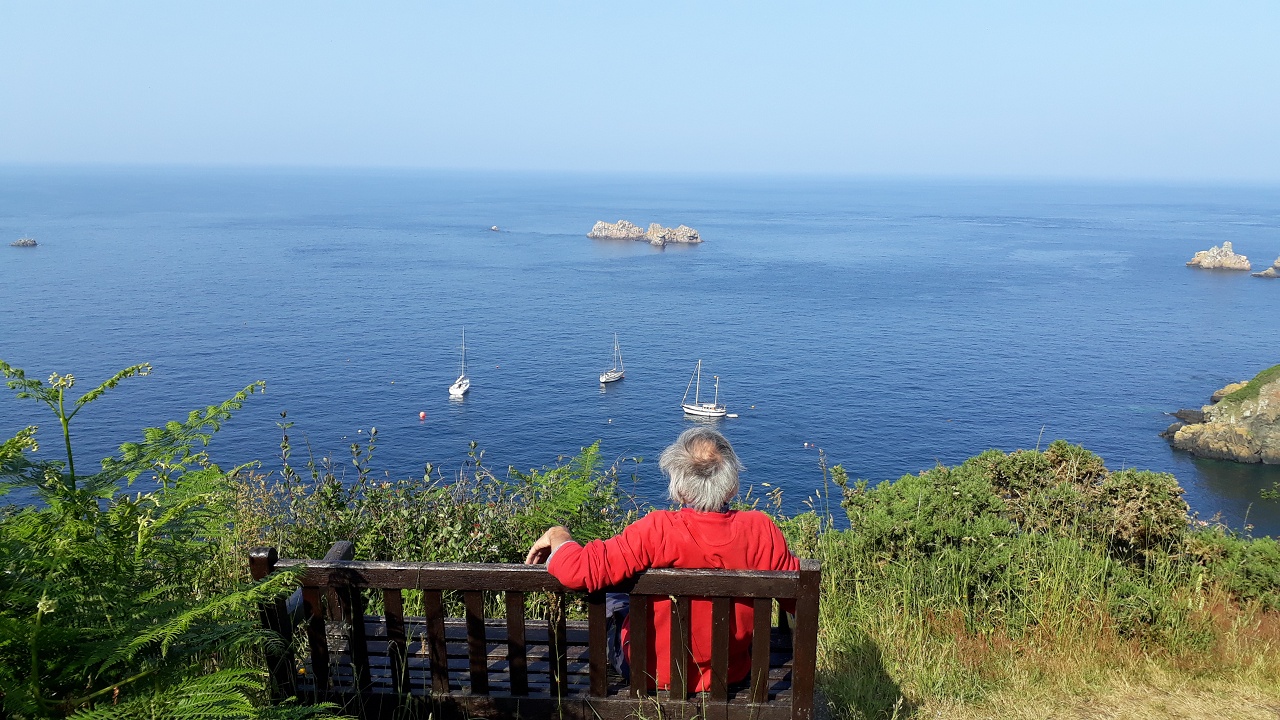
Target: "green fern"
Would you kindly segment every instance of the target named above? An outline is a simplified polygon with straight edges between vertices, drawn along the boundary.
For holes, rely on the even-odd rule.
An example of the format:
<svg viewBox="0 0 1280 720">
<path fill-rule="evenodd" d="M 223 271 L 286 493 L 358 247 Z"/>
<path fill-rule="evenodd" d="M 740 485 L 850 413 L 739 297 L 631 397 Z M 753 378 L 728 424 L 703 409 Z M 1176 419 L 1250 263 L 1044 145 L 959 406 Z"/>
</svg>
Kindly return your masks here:
<svg viewBox="0 0 1280 720">
<path fill-rule="evenodd" d="M 287 594 L 296 582 L 295 575 L 280 572 L 262 584 L 203 582 L 227 529 L 226 511 L 232 486 L 225 471 L 209 461 L 204 449 L 218 429 L 263 383 L 253 383 L 227 401 L 191 413 L 186 420 L 144 430 L 142 441 L 122 444 L 118 456 L 104 460 L 100 473 L 76 475 L 69 423 L 82 408 L 127 378 L 149 374 L 147 364 L 128 367 L 73 402 L 68 396 L 76 378 L 54 373 L 45 384 L 0 361 L 0 370 L 19 399 L 41 400 L 58 417 L 66 447 L 65 460 L 33 460 L 26 454 L 36 449 L 36 428 L 27 428 L 0 446 L 0 488 L 32 487 L 43 504 L 0 513 L 0 695 L 4 716 L 15 718 L 135 718 L 176 717 L 206 720 L 288 715 L 266 710 L 265 675 L 257 668 L 262 647 L 281 642 L 252 622 L 257 606 Z M 152 492 L 128 493 L 124 488 L 147 472 L 159 487 Z"/>
</svg>

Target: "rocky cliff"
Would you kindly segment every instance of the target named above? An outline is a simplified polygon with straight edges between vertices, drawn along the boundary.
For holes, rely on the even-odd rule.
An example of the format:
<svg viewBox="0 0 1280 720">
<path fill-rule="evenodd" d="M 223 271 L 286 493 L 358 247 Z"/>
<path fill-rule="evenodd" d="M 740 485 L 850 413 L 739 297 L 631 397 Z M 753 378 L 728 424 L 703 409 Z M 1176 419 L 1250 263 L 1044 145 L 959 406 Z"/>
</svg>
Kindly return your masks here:
<svg viewBox="0 0 1280 720">
<path fill-rule="evenodd" d="M 636 240 L 643 239 L 646 233 L 644 229 L 626 220 L 620 220 L 616 223 L 609 223 L 602 221 L 597 221 L 586 237 L 595 239 L 627 239 Z"/>
<path fill-rule="evenodd" d="M 1277 259 L 1272 266 L 1258 273 L 1253 273 L 1253 277 L 1274 278 L 1280 278 L 1280 258 Z"/>
<path fill-rule="evenodd" d="M 1201 457 L 1252 463 L 1280 464 L 1280 364 L 1265 370 L 1246 383 L 1234 383 L 1214 393 L 1215 403 L 1203 407 L 1203 422 L 1175 423 L 1164 434 L 1175 447 Z"/>
<path fill-rule="evenodd" d="M 1196 252 L 1192 260 L 1187 262 L 1186 266 L 1197 267 L 1204 269 L 1217 269 L 1249 271 L 1252 267 L 1246 256 L 1236 254 L 1233 249 L 1231 241 L 1227 241 L 1220 247 L 1215 246 L 1209 250 Z"/>
</svg>

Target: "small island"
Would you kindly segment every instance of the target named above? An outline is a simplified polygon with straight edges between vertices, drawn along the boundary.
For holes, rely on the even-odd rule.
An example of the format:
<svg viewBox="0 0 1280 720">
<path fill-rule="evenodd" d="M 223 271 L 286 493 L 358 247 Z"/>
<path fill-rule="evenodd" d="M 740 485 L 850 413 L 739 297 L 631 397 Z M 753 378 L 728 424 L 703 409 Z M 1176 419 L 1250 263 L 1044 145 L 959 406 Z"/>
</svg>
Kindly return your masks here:
<svg viewBox="0 0 1280 720">
<path fill-rule="evenodd" d="M 1175 447 L 1200 457 L 1248 463 L 1280 464 L 1280 364 L 1261 372 L 1250 381 L 1230 384 L 1213 393 L 1210 404 L 1198 410 L 1180 410 L 1173 414 L 1181 421 L 1171 425 L 1161 434 Z"/>
<path fill-rule="evenodd" d="M 1268 278 L 1280 278 L 1280 258 L 1279 256 L 1272 266 L 1260 272 L 1251 274 L 1253 277 Z"/>
<path fill-rule="evenodd" d="M 1205 269 L 1216 269 L 1246 271 L 1252 270 L 1247 256 L 1236 254 L 1230 241 L 1225 241 L 1221 247 L 1215 246 L 1209 250 L 1196 252 L 1192 259 L 1186 263 L 1187 266 Z"/>
<path fill-rule="evenodd" d="M 598 221 L 587 235 L 590 239 L 615 239 L 645 241 L 656 247 L 664 247 L 667 243 L 688 244 L 697 244 L 703 242 L 698 231 L 682 224 L 674 228 L 664 227 L 657 223 L 651 223 L 646 230 L 626 220 L 620 220 L 616 223 Z"/>
<path fill-rule="evenodd" d="M 36 247 L 37 243 L 33 238 L 27 237 L 23 237 L 9 244 L 13 247 Z"/>
</svg>

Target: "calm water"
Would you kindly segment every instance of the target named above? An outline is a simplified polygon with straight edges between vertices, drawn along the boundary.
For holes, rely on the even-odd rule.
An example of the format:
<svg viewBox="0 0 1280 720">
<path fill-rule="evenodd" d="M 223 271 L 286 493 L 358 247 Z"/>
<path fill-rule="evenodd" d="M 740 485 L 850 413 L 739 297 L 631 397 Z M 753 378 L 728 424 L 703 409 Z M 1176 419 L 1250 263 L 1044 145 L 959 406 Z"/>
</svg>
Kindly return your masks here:
<svg viewBox="0 0 1280 720">
<path fill-rule="evenodd" d="M 1280 254 L 1280 195 L 1273 189 L 1122 187 L 713 178 L 698 179 L 340 172 L 24 170 L 0 169 L 0 239 L 38 238 L 34 251 L 0 247 L 0 357 L 38 377 L 70 371 L 88 388 L 128 364 L 150 361 L 154 375 L 127 383 L 74 420 L 83 463 L 150 426 L 222 399 L 258 378 L 269 384 L 218 436 L 211 451 L 225 465 L 257 458 L 273 468 L 282 410 L 315 451 L 341 454 L 372 425 L 380 430 L 375 465 L 397 475 L 419 475 L 426 461 L 455 469 L 474 439 L 493 468 L 543 466 L 599 438 L 608 457 L 641 456 L 639 493 L 660 497 L 657 452 L 688 424 L 677 407 L 696 361 L 721 378 L 721 399 L 741 417 L 720 422 L 749 467 L 746 482 L 780 484 L 795 507 L 821 485 L 816 445 L 856 476 L 878 481 L 958 461 L 991 447 L 1013 450 L 1064 438 L 1102 454 L 1111 468 L 1135 467 L 1174 472 L 1197 512 L 1280 534 L 1280 505 L 1258 501 L 1258 491 L 1280 477 L 1277 469 L 1198 461 L 1172 451 L 1156 434 L 1171 421 L 1163 412 L 1206 402 L 1210 391 L 1276 363 L 1280 282 L 1184 268 L 1192 252 L 1229 240 L 1261 266 Z M 583 237 L 596 219 L 693 225 L 707 241 L 699 247 L 655 249 L 643 243 L 594 241 Z M 33 403 L 0 400 L 0 434 L 41 423 L 45 450 L 54 450 L 56 424 Z M 459 334 L 465 325 L 473 388 L 463 403 L 450 403 L 445 390 L 457 374 Z M 622 343 L 628 378 L 602 391 L 595 378 L 608 364 L 615 330 Z"/>
</svg>

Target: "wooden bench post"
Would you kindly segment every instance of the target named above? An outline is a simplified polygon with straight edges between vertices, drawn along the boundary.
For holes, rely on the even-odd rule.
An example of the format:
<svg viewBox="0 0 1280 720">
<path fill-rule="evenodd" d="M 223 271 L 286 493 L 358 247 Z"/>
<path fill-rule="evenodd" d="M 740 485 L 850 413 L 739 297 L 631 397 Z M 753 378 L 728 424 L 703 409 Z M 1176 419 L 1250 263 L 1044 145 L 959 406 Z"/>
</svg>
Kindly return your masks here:
<svg viewBox="0 0 1280 720">
<path fill-rule="evenodd" d="M 294 623 L 290 621 L 283 598 L 278 598 L 274 601 L 261 604 L 259 608 L 260 621 L 263 627 L 278 634 L 280 638 L 280 647 L 267 649 L 266 658 L 271 684 L 271 697 L 277 701 L 297 695 L 294 679 L 294 660 L 290 647 L 293 636 Z M 250 550 L 250 564 L 251 576 L 254 581 L 261 581 L 274 570 L 278 559 L 276 548 L 256 547 Z"/>
<path fill-rule="evenodd" d="M 792 720 L 811 720 L 813 713 L 813 697 L 816 675 L 816 659 L 821 573 L 819 560 L 801 560 L 799 584 L 796 600 L 796 613 L 793 639 Z"/>
</svg>

